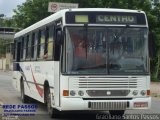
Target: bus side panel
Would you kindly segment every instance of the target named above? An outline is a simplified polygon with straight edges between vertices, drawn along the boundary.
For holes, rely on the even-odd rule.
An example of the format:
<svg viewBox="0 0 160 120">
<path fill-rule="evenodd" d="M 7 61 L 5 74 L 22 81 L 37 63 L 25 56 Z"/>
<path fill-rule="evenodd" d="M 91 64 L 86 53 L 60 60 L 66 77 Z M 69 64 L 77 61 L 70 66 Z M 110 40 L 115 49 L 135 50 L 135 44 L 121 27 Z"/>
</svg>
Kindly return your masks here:
<svg viewBox="0 0 160 120">
<path fill-rule="evenodd" d="M 20 64 L 22 74 L 20 75 L 23 76 L 25 90 L 25 94 L 30 97 L 35 99 L 43 103 L 44 103 L 44 85 L 45 81 L 48 81 L 49 85 L 50 88 L 54 88 L 54 62 L 52 61 L 39 61 L 35 62 L 24 62 Z M 55 68 L 55 72 L 56 71 L 59 69 Z M 54 89 L 50 90 L 53 91 L 53 90 Z"/>
<path fill-rule="evenodd" d="M 60 105 L 60 101 L 59 103 L 60 97 L 60 82 L 59 78 L 60 80 L 59 74 L 60 76 L 59 72 L 60 74 L 59 69 L 59 63 L 60 62 L 56 61 L 54 63 L 54 101 L 52 102 L 55 102 L 55 106 L 59 107 Z"/>
<path fill-rule="evenodd" d="M 20 92 L 20 85 L 21 73 L 18 71 L 13 71 L 12 76 L 12 84 L 15 89 Z"/>
<path fill-rule="evenodd" d="M 33 66 L 31 65 L 34 63 L 30 62 L 21 62 L 20 65 L 21 75 L 23 79 L 24 89 L 25 95 L 26 95 L 39 101 L 41 101 L 38 97 L 38 93 L 34 91 L 35 86 L 32 75 L 32 70 Z"/>
</svg>

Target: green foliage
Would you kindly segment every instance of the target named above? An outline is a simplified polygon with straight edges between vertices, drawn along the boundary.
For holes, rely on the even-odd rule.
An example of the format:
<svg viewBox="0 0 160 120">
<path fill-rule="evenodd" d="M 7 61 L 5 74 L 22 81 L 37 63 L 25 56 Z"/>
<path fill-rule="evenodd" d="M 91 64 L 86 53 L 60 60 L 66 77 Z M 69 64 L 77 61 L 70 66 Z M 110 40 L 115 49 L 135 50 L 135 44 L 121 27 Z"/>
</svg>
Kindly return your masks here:
<svg viewBox="0 0 160 120">
<path fill-rule="evenodd" d="M 0 27 L 14 27 L 14 20 L 11 18 L 6 18 L 4 14 L 0 14 Z"/>
<path fill-rule="evenodd" d="M 47 12 L 47 8 L 48 2 L 47 4 L 46 0 L 32 0 L 34 1 L 30 0 L 27 0 L 24 4 L 20 6 L 20 5 L 17 6 L 17 10 L 14 10 L 14 11 L 16 15 L 13 16 L 13 17 L 15 21 L 15 25 L 19 28 L 23 28 L 27 27 L 36 22 L 48 16 L 50 14 Z M 50 0 L 47 0 L 48 1 Z"/>
<path fill-rule="evenodd" d="M 2 39 L 0 39 L 0 58 L 4 56 L 5 54 L 5 46 Z"/>
</svg>

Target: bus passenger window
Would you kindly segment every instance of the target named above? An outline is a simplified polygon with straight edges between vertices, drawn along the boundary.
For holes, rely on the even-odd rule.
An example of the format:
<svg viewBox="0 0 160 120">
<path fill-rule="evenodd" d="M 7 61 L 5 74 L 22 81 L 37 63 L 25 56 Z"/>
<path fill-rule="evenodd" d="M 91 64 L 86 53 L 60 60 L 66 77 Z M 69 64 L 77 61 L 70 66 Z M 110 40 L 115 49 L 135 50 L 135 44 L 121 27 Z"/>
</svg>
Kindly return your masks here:
<svg viewBox="0 0 160 120">
<path fill-rule="evenodd" d="M 44 29 L 41 33 L 40 44 L 41 44 L 40 47 L 41 45 L 40 50 L 40 58 L 42 58 L 44 54 L 45 41 L 45 33 Z"/>
<path fill-rule="evenodd" d="M 40 30 L 39 36 L 40 34 L 39 39 L 38 52 L 38 58 L 43 59 L 44 52 L 45 44 L 45 31 L 43 29 L 41 32 Z"/>
<path fill-rule="evenodd" d="M 30 60 L 31 54 L 31 35 L 28 35 L 27 38 L 27 48 L 26 57 L 29 61 Z"/>
<path fill-rule="evenodd" d="M 44 52 L 43 59 L 47 59 L 48 57 L 48 50 L 47 46 L 49 35 L 49 31 L 47 26 L 45 33 L 45 45 Z"/>
<path fill-rule="evenodd" d="M 24 46 L 24 37 L 22 37 L 21 40 L 22 43 L 21 48 L 21 62 L 23 60 L 23 56 Z"/>
<path fill-rule="evenodd" d="M 50 26 L 50 27 L 46 29 L 46 36 L 45 47 L 45 51 L 43 57 L 45 59 L 52 59 L 53 55 L 53 26 Z"/>
<path fill-rule="evenodd" d="M 13 60 L 17 59 L 16 58 L 16 39 L 14 39 L 13 50 Z"/>
<path fill-rule="evenodd" d="M 33 52 L 34 56 L 33 54 L 35 60 L 37 56 L 37 52 L 38 42 L 38 32 L 36 32 L 34 38 L 34 54 Z"/>
<path fill-rule="evenodd" d="M 33 60 L 34 56 L 34 51 L 35 39 L 34 41 L 35 37 L 35 33 L 33 33 L 32 35 L 32 39 L 31 42 L 32 40 L 31 49 L 31 57 Z"/>
<path fill-rule="evenodd" d="M 48 55 L 48 59 L 52 59 L 53 55 L 53 46 L 54 48 L 53 43 L 53 27 L 52 25 L 49 29 L 49 34 L 47 46 Z"/>
<path fill-rule="evenodd" d="M 26 58 L 27 46 L 27 37 L 24 37 L 24 45 L 23 56 L 23 60 L 27 59 Z"/>
</svg>

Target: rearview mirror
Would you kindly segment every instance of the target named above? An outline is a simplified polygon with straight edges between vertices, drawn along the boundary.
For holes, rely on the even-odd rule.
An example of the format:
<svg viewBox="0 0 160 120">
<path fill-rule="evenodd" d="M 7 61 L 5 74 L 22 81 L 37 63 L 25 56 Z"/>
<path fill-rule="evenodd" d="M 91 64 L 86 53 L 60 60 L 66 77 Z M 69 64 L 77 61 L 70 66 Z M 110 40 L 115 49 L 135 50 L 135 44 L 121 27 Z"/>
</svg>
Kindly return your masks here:
<svg viewBox="0 0 160 120">
<path fill-rule="evenodd" d="M 57 29 L 56 32 L 56 38 L 55 42 L 56 46 L 55 44 L 55 50 L 54 59 L 55 61 L 59 61 L 60 59 L 61 47 L 63 40 L 62 30 L 61 29 Z"/>
<path fill-rule="evenodd" d="M 57 44 L 61 45 L 62 43 L 62 31 L 60 30 L 57 31 L 57 37 L 56 35 L 57 39 Z"/>
<path fill-rule="evenodd" d="M 156 55 L 156 46 L 155 41 L 156 43 L 156 37 L 155 33 L 151 32 L 149 33 L 148 42 L 149 52 L 149 56 L 152 60 Z"/>
</svg>

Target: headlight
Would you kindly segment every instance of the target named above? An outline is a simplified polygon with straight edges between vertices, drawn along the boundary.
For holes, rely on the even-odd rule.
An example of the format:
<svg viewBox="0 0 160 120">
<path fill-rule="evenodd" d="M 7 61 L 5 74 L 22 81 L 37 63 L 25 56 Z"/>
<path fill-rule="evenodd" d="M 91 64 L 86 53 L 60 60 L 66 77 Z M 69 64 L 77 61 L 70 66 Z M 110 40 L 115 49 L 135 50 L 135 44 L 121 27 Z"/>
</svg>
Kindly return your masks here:
<svg viewBox="0 0 160 120">
<path fill-rule="evenodd" d="M 142 96 L 146 95 L 146 91 L 144 90 L 142 90 L 141 93 Z"/>
<path fill-rule="evenodd" d="M 76 92 L 73 90 L 71 90 L 70 93 L 71 96 L 75 96 Z"/>
<path fill-rule="evenodd" d="M 135 96 L 139 93 L 138 92 L 137 90 L 134 90 L 132 94 Z"/>
<path fill-rule="evenodd" d="M 84 92 L 82 91 L 78 91 L 78 95 L 83 96 L 84 94 Z"/>
</svg>

